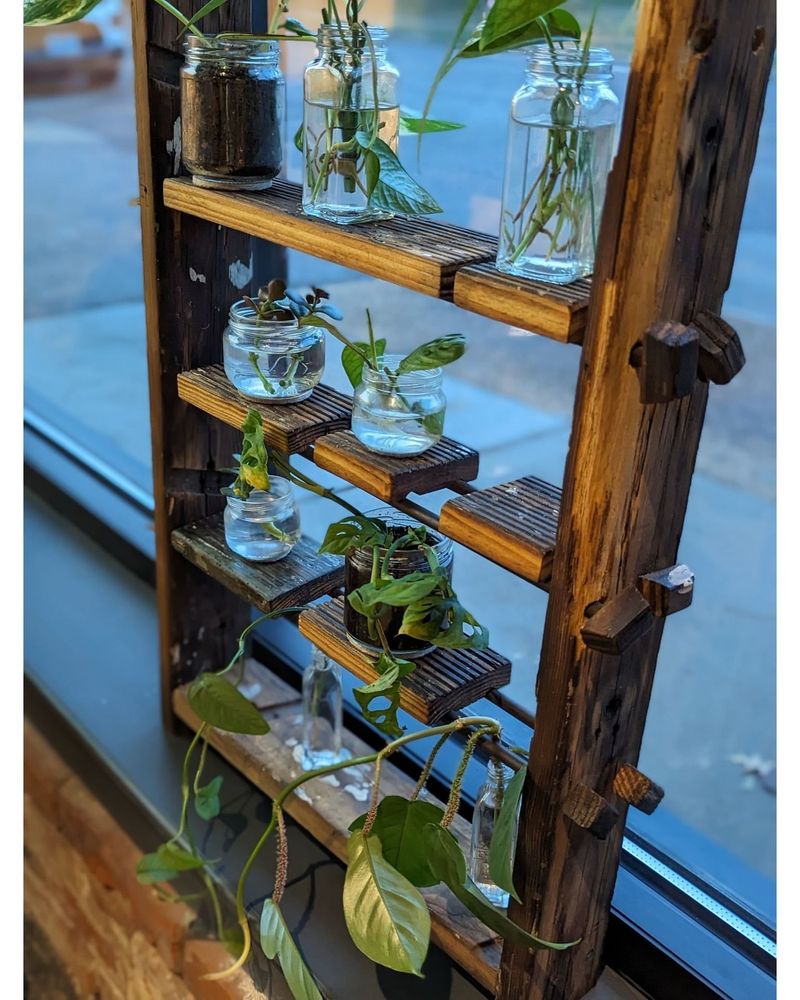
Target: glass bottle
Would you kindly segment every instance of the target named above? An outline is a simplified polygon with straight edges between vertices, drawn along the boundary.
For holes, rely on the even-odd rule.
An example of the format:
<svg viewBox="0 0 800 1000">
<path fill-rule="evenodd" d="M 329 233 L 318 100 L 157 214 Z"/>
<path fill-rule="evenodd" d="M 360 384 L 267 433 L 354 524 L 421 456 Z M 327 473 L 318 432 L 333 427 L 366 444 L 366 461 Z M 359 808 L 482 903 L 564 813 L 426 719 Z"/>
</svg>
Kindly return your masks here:
<svg viewBox="0 0 800 1000">
<path fill-rule="evenodd" d="M 311 663 L 305 669 L 302 681 L 303 709 L 303 744 L 302 765 L 306 771 L 336 763 L 342 759 L 342 696 L 341 667 L 314 646 Z"/>
<path fill-rule="evenodd" d="M 382 28 L 356 26 L 321 25 L 317 34 L 318 56 L 306 67 L 304 79 L 303 162 L 303 212 L 335 223 L 346 224 L 392 218 L 392 212 L 370 204 L 367 158 L 358 140 L 359 132 L 369 137 L 376 135 L 396 153 L 399 134 L 398 72 L 386 59 L 387 32 Z"/>
<path fill-rule="evenodd" d="M 236 553 L 249 561 L 260 562 L 271 562 L 279 560 L 288 555 L 301 537 L 299 512 L 290 482 L 282 477 L 270 476 L 269 490 L 253 490 L 247 499 L 227 495 L 224 516 L 224 527 L 226 543 Z"/>
<path fill-rule="evenodd" d="M 232 190 L 261 190 L 269 187 L 281 171 L 284 157 L 284 130 L 286 111 L 285 81 L 279 66 L 279 47 L 276 41 L 243 38 L 229 39 L 206 36 L 209 44 L 192 34 L 184 43 L 185 63 L 181 70 L 181 156 L 196 186 Z"/>
<path fill-rule="evenodd" d="M 504 790 L 513 775 L 512 770 L 491 757 L 487 765 L 486 778 L 479 790 L 473 814 L 470 856 L 470 877 L 477 886 L 493 905 L 507 908 L 510 895 L 496 885 L 489 872 L 489 851 L 492 837 L 503 799 Z"/>
<path fill-rule="evenodd" d="M 269 403 L 289 403 L 302 401 L 309 396 L 322 377 L 325 359 L 325 336 L 322 327 L 299 326 L 296 320 L 278 320 L 260 319 L 253 307 L 241 299 L 230 308 L 228 325 L 223 333 L 223 356 L 225 372 L 229 380 L 242 395 Z"/>
<path fill-rule="evenodd" d="M 497 266 L 500 271 L 564 285 L 592 272 L 599 224 L 614 150 L 615 129 L 618 116 L 618 101 L 611 88 L 613 58 L 605 49 L 589 49 L 585 55 L 572 43 L 552 50 L 544 43 L 529 48 L 525 83 L 515 95 L 511 107 L 503 193 Z"/>
<path fill-rule="evenodd" d="M 356 438 L 370 451 L 393 456 L 413 456 L 425 452 L 439 441 L 443 434 L 446 405 L 446 397 L 442 388 L 442 368 L 436 368 L 409 372 L 396 376 L 392 375 L 402 360 L 403 355 L 387 355 L 380 358 L 378 372 L 365 364 L 362 373 L 362 381 L 354 393 L 351 427 Z"/>
</svg>

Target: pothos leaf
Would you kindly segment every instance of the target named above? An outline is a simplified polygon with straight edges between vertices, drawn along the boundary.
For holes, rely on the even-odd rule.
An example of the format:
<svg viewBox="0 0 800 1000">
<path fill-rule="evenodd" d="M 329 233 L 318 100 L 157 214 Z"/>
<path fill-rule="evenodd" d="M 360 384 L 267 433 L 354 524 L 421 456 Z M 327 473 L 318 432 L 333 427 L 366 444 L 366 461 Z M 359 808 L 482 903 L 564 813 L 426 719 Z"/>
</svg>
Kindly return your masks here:
<svg viewBox="0 0 800 1000">
<path fill-rule="evenodd" d="M 513 884 L 513 865 L 517 823 L 517 813 L 526 775 L 526 768 L 522 767 L 510 780 L 504 790 L 499 813 L 495 822 L 489 852 L 489 872 L 495 883 L 519 902 L 521 901 Z"/>
<path fill-rule="evenodd" d="M 343 368 L 353 388 L 356 389 L 362 382 L 363 367 L 365 363 L 364 357 L 351 347 L 346 345 L 342 353 L 341 359 Z M 386 346 L 386 338 L 375 340 L 375 351 L 379 358 L 384 354 Z M 370 356 L 371 344 L 364 342 L 355 342 L 354 347 L 358 348 L 368 357 Z"/>
<path fill-rule="evenodd" d="M 76 21 L 82 18 L 98 4 L 100 0 L 24 0 L 23 13 L 23 21 L 26 26 L 46 26 Z"/>
<path fill-rule="evenodd" d="M 324 1000 L 310 971 L 304 961 L 279 908 L 271 899 L 267 899 L 262 910 L 260 925 L 260 944 L 267 958 L 271 960 L 277 958 L 294 1000 Z"/>
<path fill-rule="evenodd" d="M 376 545 L 383 546 L 392 541 L 384 522 L 379 519 L 362 516 L 358 518 L 352 516 L 333 523 L 328 527 L 324 540 L 319 549 L 320 553 L 345 554 L 353 549 Z"/>
<path fill-rule="evenodd" d="M 255 735 L 264 735 L 271 729 L 258 710 L 231 684 L 220 675 L 211 673 L 205 673 L 196 678 L 189 687 L 187 695 L 190 706 L 201 720 L 224 731 Z"/>
<path fill-rule="evenodd" d="M 422 117 L 406 109 L 401 109 L 399 135 L 416 135 L 452 131 L 464 128 L 464 124 L 443 120 L 439 120 Z"/>
<path fill-rule="evenodd" d="M 301 154 L 304 152 L 303 135 L 303 123 L 302 121 L 294 134 L 293 139 L 293 143 L 295 147 Z"/>
<path fill-rule="evenodd" d="M 401 692 L 400 681 L 415 669 L 415 663 L 390 656 L 383 652 L 375 663 L 375 668 L 379 675 L 373 682 L 355 689 L 353 693 L 365 719 L 386 735 L 394 738 L 402 735 L 403 731 L 397 720 Z M 381 699 L 382 705 L 378 708 L 373 708 L 373 704 L 377 699 Z"/>
<path fill-rule="evenodd" d="M 449 334 L 441 338 L 437 338 L 418 347 L 403 359 L 398 366 L 397 373 L 402 374 L 415 371 L 434 369 L 447 365 L 457 360 L 464 354 L 466 347 L 466 340 L 462 334 Z"/>
<path fill-rule="evenodd" d="M 256 409 L 250 409 L 242 426 L 243 441 L 239 461 L 239 474 L 230 488 L 224 491 L 238 497 L 248 498 L 252 489 L 269 490 L 268 454 L 264 440 L 263 424 L 261 415 Z"/>
<path fill-rule="evenodd" d="M 364 613 L 364 609 L 369 609 L 379 604 L 394 607 L 406 607 L 426 597 L 442 584 L 443 578 L 441 574 L 421 571 L 406 574 L 403 578 L 387 580 L 381 578 L 375 583 L 368 582 L 350 593 L 349 597 L 357 596 L 359 606 L 358 610 Z"/>
<path fill-rule="evenodd" d="M 171 881 L 183 872 L 201 868 L 206 864 L 203 859 L 187 851 L 173 843 L 166 843 L 159 846 L 155 852 L 143 855 L 137 864 L 137 879 L 142 884 L 149 884 Z"/>
<path fill-rule="evenodd" d="M 427 214 L 441 212 L 442 208 L 429 193 L 422 188 L 407 172 L 392 149 L 380 138 L 372 138 L 362 131 L 356 133 L 356 139 L 362 149 L 371 151 L 377 159 L 380 170 L 369 200 L 370 206 L 409 215 Z"/>
<path fill-rule="evenodd" d="M 418 888 L 436 884 L 436 880 L 430 871 L 423 836 L 424 827 L 428 824 L 439 824 L 444 816 L 443 810 L 432 803 L 418 800 L 410 801 L 400 796 L 385 796 L 379 804 L 375 821 L 371 832 L 379 838 L 385 859 L 402 875 Z M 352 831 L 362 829 L 366 816 L 365 812 L 348 827 Z"/>
<path fill-rule="evenodd" d="M 178 36 L 180 38 L 186 30 L 190 30 L 194 26 L 200 22 L 203 18 L 228 2 L 228 0 L 208 0 L 188 21 L 181 31 Z"/>
<path fill-rule="evenodd" d="M 546 39 L 545 26 L 553 40 L 579 40 L 581 35 L 581 28 L 575 17 L 567 10 L 554 10 L 543 18 L 532 21 L 481 47 L 480 43 L 482 32 L 480 28 L 472 35 L 459 53 L 459 58 L 474 58 L 522 48 Z"/>
<path fill-rule="evenodd" d="M 200 818 L 209 821 L 215 818 L 220 813 L 220 801 L 219 794 L 223 779 L 222 776 L 217 776 L 206 785 L 199 788 L 194 798 L 194 804 L 195 810 Z"/>
<path fill-rule="evenodd" d="M 520 29 L 565 3 L 567 0 L 496 0 L 489 12 L 482 29 L 479 46 L 482 52 L 489 46 L 520 30 Z"/>
<path fill-rule="evenodd" d="M 427 905 L 417 888 L 385 860 L 378 836 L 365 837 L 362 831 L 355 831 L 348 840 L 348 866 L 344 882 L 343 903 L 345 920 L 352 939 L 358 948 L 371 960 L 387 968 L 420 976 L 429 945 L 431 921 Z"/>
</svg>

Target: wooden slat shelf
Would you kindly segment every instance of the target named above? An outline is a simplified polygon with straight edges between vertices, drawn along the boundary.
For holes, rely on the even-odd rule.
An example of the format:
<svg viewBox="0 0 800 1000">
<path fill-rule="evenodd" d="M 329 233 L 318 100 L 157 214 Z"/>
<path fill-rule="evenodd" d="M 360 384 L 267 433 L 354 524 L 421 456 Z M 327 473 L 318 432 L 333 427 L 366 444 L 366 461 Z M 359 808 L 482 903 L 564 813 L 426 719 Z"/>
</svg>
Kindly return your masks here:
<svg viewBox="0 0 800 1000">
<path fill-rule="evenodd" d="M 191 562 L 244 600 L 266 613 L 284 608 L 305 604 L 335 592 L 343 585 L 343 559 L 337 556 L 317 554 L 318 543 L 303 537 L 289 555 L 282 560 L 271 563 L 255 563 L 243 559 L 227 547 L 224 535 L 223 516 L 221 513 L 172 531 L 172 546 Z"/>
<path fill-rule="evenodd" d="M 289 405 L 264 403 L 241 396 L 226 377 L 222 364 L 180 373 L 177 377 L 178 395 L 184 401 L 238 429 L 240 429 L 249 409 L 256 409 L 262 414 L 265 438 L 268 445 L 285 454 L 292 454 L 304 451 L 321 435 L 350 426 L 351 400 L 347 396 L 325 385 L 318 385 L 307 400 Z"/>
<path fill-rule="evenodd" d="M 208 730 L 209 743 L 235 768 L 271 799 L 291 780 L 302 772 L 295 753 L 302 736 L 302 705 L 299 692 L 263 668 L 249 660 L 245 677 L 246 688 L 256 689 L 258 693 L 251 698 L 270 725 L 270 732 L 263 736 L 249 736 L 223 732 L 213 728 Z M 338 859 L 346 863 L 349 824 L 367 809 L 368 788 L 372 773 L 370 765 L 341 771 L 335 779 L 314 779 L 302 786 L 301 793 L 290 796 L 285 803 L 285 811 Z M 421 889 L 431 912 L 433 942 L 449 955 L 487 990 L 494 990 L 501 954 L 501 942 L 488 928 L 475 918 L 442 886 Z M 387 760 L 382 767 L 381 790 L 383 795 L 409 796 L 416 783 Z M 195 731 L 200 723 L 188 703 L 185 686 L 173 691 L 173 705 L 176 715 Z M 349 732 L 344 732 L 343 743 L 353 757 L 373 753 L 373 749 Z M 469 825 L 458 815 L 450 828 L 466 851 L 469 839 Z M 324 983 L 324 969 L 314 969 L 322 978 Z"/>
<path fill-rule="evenodd" d="M 509 682 L 511 673 L 511 662 L 493 650 L 455 650 L 438 649 L 415 661 L 417 669 L 402 682 L 400 707 L 423 723 L 434 723 L 450 712 L 464 707 Z M 300 614 L 299 623 L 300 632 L 329 656 L 365 682 L 373 682 L 378 676 L 369 657 L 358 649 L 348 640 L 343 623 L 344 597 L 337 597 Z"/>
<path fill-rule="evenodd" d="M 462 268 L 456 275 L 453 301 L 460 307 L 498 321 L 566 343 L 581 344 L 586 323 L 591 286 L 590 278 L 580 279 L 572 284 L 561 286 L 514 276 L 498 271 L 493 264 L 486 263 Z"/>
<path fill-rule="evenodd" d="M 494 259 L 497 241 L 485 235 L 460 227 L 423 218 L 397 217 L 389 221 L 350 226 L 341 226 L 305 216 L 300 209 L 301 186 L 278 179 L 268 191 L 259 193 L 231 193 L 197 187 L 187 178 L 165 179 L 163 191 L 167 207 L 303 252 L 435 297 L 451 299 L 456 271 L 466 265 Z"/>
<path fill-rule="evenodd" d="M 531 475 L 505 484 L 474 492 L 448 500 L 443 506 L 440 514 L 439 527 L 442 533 L 537 585 L 545 586 L 551 576 L 562 490 Z"/>
</svg>

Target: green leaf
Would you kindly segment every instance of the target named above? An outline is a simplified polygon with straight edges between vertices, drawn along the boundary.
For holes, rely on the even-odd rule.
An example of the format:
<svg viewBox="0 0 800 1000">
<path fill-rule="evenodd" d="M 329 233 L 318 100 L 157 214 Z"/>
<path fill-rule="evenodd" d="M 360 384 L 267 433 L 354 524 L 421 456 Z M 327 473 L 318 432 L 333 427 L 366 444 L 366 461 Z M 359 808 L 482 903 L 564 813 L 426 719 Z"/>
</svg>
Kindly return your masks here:
<svg viewBox="0 0 800 1000">
<path fill-rule="evenodd" d="M 427 824 L 439 825 L 444 815 L 443 810 L 434 804 L 418 800 L 409 801 L 399 796 L 387 796 L 379 803 L 376 819 L 371 831 L 380 841 L 385 860 L 413 884 L 418 887 L 432 886 L 438 881 L 431 873 L 424 843 L 423 830 Z M 348 827 L 352 831 L 362 829 L 366 816 L 366 812 Z"/>
<path fill-rule="evenodd" d="M 406 607 L 429 595 L 442 583 L 443 577 L 438 573 L 418 571 L 407 574 L 402 578 L 388 581 L 380 580 L 375 584 L 367 583 L 350 593 L 349 597 L 356 596 L 360 606 L 357 610 L 369 609 L 379 604 L 394 607 Z"/>
<path fill-rule="evenodd" d="M 24 0 L 23 13 L 24 24 L 28 26 L 43 26 L 78 21 L 96 6 L 99 0 Z"/>
<path fill-rule="evenodd" d="M 397 720 L 401 692 L 400 681 L 415 669 L 415 664 L 409 661 L 395 658 L 383 652 L 374 665 L 379 676 L 369 684 L 354 689 L 353 693 L 361 709 L 364 718 L 386 735 L 394 738 L 402 735 L 403 731 Z M 377 698 L 388 703 L 377 709 L 372 707 Z"/>
<path fill-rule="evenodd" d="M 287 17 L 280 27 L 285 30 L 304 39 L 312 40 L 316 38 L 316 32 L 313 32 L 302 23 L 299 19 L 292 17 Z"/>
<path fill-rule="evenodd" d="M 429 214 L 443 211 L 435 199 L 409 175 L 392 149 L 380 138 L 370 138 L 363 130 L 356 133 L 357 141 L 361 147 L 374 153 L 380 163 L 380 172 L 369 200 L 370 206 L 408 215 Z"/>
<path fill-rule="evenodd" d="M 482 29 L 479 46 L 482 52 L 488 47 L 508 37 L 554 9 L 564 4 L 567 0 L 496 0 L 489 12 Z"/>
<path fill-rule="evenodd" d="M 293 136 L 293 143 L 295 147 L 301 154 L 304 152 L 303 129 L 303 123 L 302 121 Z"/>
<path fill-rule="evenodd" d="M 223 780 L 222 776 L 217 776 L 208 784 L 199 788 L 194 799 L 194 804 L 195 810 L 200 818 L 209 821 L 215 818 L 220 813 L 220 804 L 219 793 Z"/>
<path fill-rule="evenodd" d="M 489 853 L 489 871 L 494 882 L 519 902 L 522 902 L 513 885 L 513 867 L 518 808 L 526 774 L 526 768 L 522 766 L 510 780 L 504 790 L 501 806 L 493 830 Z"/>
<path fill-rule="evenodd" d="M 377 545 L 384 546 L 391 543 L 391 537 L 388 533 L 384 522 L 376 518 L 368 518 L 362 515 L 358 518 L 352 516 L 333 523 L 328 527 L 325 537 L 319 549 L 319 553 L 345 554 L 353 549 Z"/>
<path fill-rule="evenodd" d="M 418 116 L 407 109 L 401 109 L 400 118 L 400 135 L 416 135 L 445 132 L 462 129 L 465 125 L 449 121 L 432 119 Z"/>
<path fill-rule="evenodd" d="M 440 84 L 457 60 L 457 52 L 470 22 L 482 0 L 465 0 L 462 15 L 440 65 L 436 72 L 424 104 L 422 117 L 427 118 L 436 92 Z M 419 151 L 423 133 L 420 133 L 418 141 L 418 155 Z"/>
<path fill-rule="evenodd" d="M 199 676 L 188 688 L 188 701 L 194 712 L 205 722 L 227 732 L 256 735 L 263 735 L 269 732 L 269 726 L 255 707 L 231 684 L 218 674 L 208 673 Z"/>
<path fill-rule="evenodd" d="M 475 58 L 526 47 L 532 44 L 547 40 L 543 20 L 553 40 L 579 40 L 581 33 L 581 28 L 575 17 L 567 10 L 555 10 L 541 19 L 537 19 L 481 48 L 480 44 L 482 32 L 480 28 L 471 36 L 458 54 L 458 58 Z"/>
<path fill-rule="evenodd" d="M 462 334 L 449 334 L 441 338 L 437 338 L 418 347 L 403 359 L 397 369 L 398 374 L 416 371 L 434 369 L 447 365 L 459 359 L 464 353 L 466 349 L 466 340 Z"/>
<path fill-rule="evenodd" d="M 362 831 L 352 833 L 348 842 L 348 866 L 344 882 L 343 903 L 345 921 L 354 944 L 371 960 L 388 968 L 421 976 L 421 968 L 428 951 L 431 922 L 427 905 L 418 890 L 386 861 L 377 836 L 365 837 Z"/>
<path fill-rule="evenodd" d="M 137 879 L 142 884 L 149 884 L 171 881 L 184 871 L 199 869 L 203 867 L 205 863 L 203 859 L 186 851 L 173 843 L 168 843 L 159 846 L 155 852 L 143 855 L 137 864 Z"/>
<path fill-rule="evenodd" d="M 453 885 L 463 885 L 467 878 L 467 868 L 466 861 L 460 847 L 450 832 L 437 824 L 428 824 L 423 828 L 422 837 L 427 856 L 429 868 L 434 879 L 433 884 L 443 883 L 449 887 Z"/>
<path fill-rule="evenodd" d="M 342 353 L 341 359 L 343 368 L 354 390 L 361 384 L 363 368 L 365 362 L 363 357 L 352 347 L 346 346 Z M 386 339 L 380 339 L 375 342 L 376 351 L 379 357 L 385 352 L 386 344 Z M 357 342 L 353 345 L 369 356 L 371 346 L 365 342 Z"/>
<path fill-rule="evenodd" d="M 180 38 L 183 34 L 201 21 L 207 14 L 211 13 L 228 2 L 228 0 L 208 0 L 187 22 L 177 37 Z"/>
<path fill-rule="evenodd" d="M 304 961 L 279 908 L 271 899 L 267 899 L 262 910 L 260 925 L 260 944 L 267 958 L 271 960 L 277 958 L 294 1000 L 323 1000 L 312 975 Z"/>
</svg>

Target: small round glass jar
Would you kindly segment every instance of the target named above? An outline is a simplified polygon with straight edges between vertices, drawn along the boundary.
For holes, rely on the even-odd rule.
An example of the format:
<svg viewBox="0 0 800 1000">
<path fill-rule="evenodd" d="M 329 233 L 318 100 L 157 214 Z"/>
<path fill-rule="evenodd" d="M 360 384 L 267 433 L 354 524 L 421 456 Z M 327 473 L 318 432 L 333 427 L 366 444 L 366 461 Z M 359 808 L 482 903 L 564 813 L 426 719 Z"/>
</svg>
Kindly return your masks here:
<svg viewBox="0 0 800 1000">
<path fill-rule="evenodd" d="M 369 26 L 369 39 L 363 27 L 340 29 L 339 25 L 321 25 L 318 31 L 317 56 L 306 68 L 304 75 L 303 164 L 303 212 L 341 225 L 392 218 L 392 211 L 371 204 L 367 157 L 357 138 L 359 132 L 371 137 L 374 133 L 395 152 L 398 146 L 400 113 L 397 89 L 399 73 L 386 59 L 387 32 L 379 26 Z"/>
<path fill-rule="evenodd" d="M 286 111 L 285 81 L 279 66 L 278 42 L 258 39 L 226 39 L 207 36 L 209 44 L 192 35 L 184 42 L 185 62 L 181 70 L 181 157 L 196 186 L 231 190 L 261 190 L 269 187 L 282 170 L 284 154 L 284 134 Z"/>
<path fill-rule="evenodd" d="M 230 308 L 229 322 L 223 333 L 223 356 L 225 372 L 229 380 L 242 395 L 268 403 L 284 404 L 298 402 L 309 397 L 322 376 L 325 362 L 325 333 L 321 327 L 299 325 L 297 320 L 260 320 L 254 308 L 241 299 Z"/>
<path fill-rule="evenodd" d="M 301 537 L 299 512 L 289 480 L 276 476 L 270 476 L 269 490 L 253 490 L 247 499 L 228 496 L 224 516 L 224 526 L 226 543 L 232 550 L 245 559 L 254 562 L 274 562 L 288 555 Z"/>
<path fill-rule="evenodd" d="M 354 393 L 351 429 L 358 440 L 372 452 L 396 456 L 411 456 L 423 453 L 439 441 L 443 435 L 446 404 L 446 397 L 442 388 L 442 368 L 436 368 L 405 373 L 398 376 L 393 374 L 403 359 L 403 355 L 386 355 L 380 359 L 378 372 L 364 364 L 361 382 Z"/>
<path fill-rule="evenodd" d="M 349 604 L 348 595 L 371 580 L 373 568 L 373 551 L 370 546 L 349 552 L 345 558 L 345 581 L 344 624 L 349 642 L 372 655 L 384 651 L 379 636 L 370 634 L 369 621 Z M 435 648 L 431 643 L 399 633 L 405 609 L 387 607 L 380 620 L 390 651 L 403 658 L 412 659 L 422 656 Z M 430 572 L 430 565 L 424 551 L 416 548 L 408 550 L 397 550 L 392 554 L 387 568 L 389 575 L 400 580 L 412 572 Z M 420 523 L 388 506 L 366 512 L 366 516 L 384 521 L 395 538 L 400 538 L 410 527 L 419 528 Z M 451 581 L 453 564 L 453 542 L 440 533 L 428 528 L 427 538 L 444 574 Z M 381 567 L 387 550 L 379 548 L 379 557 Z"/>
</svg>

